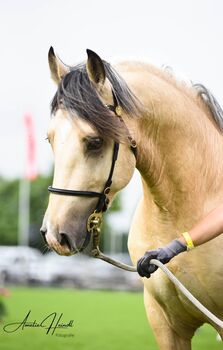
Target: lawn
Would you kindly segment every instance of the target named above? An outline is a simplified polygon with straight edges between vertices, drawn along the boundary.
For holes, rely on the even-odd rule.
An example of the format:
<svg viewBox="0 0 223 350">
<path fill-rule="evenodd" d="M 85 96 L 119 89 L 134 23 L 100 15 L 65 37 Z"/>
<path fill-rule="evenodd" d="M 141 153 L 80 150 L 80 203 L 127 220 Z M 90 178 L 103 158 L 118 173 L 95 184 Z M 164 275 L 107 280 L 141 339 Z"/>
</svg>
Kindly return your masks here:
<svg viewBox="0 0 223 350">
<path fill-rule="evenodd" d="M 11 296 L 5 300 L 8 311 L 8 315 L 1 324 L 0 341 L 0 350 L 24 350 L 28 349 L 35 350 L 68 350 L 72 349 L 83 350 L 154 350 L 158 349 L 152 333 L 147 323 L 143 305 L 142 295 L 139 293 L 88 291 L 80 291 L 68 289 L 21 288 L 11 288 Z M 56 319 L 63 313 L 60 323 L 68 324 L 71 327 L 56 329 L 52 336 L 53 328 L 46 334 L 47 330 L 39 327 L 26 327 L 22 330 L 22 326 L 16 331 L 12 333 L 6 333 L 2 328 L 10 323 L 21 322 L 25 318 L 30 309 L 31 312 L 27 321 L 32 322 L 36 320 L 36 324 L 53 312 L 57 313 Z M 214 350 L 223 349 L 222 343 L 216 342 L 216 333 L 209 325 L 201 328 L 195 337 L 193 343 L 193 350 Z M 14 330 L 17 326 L 13 325 L 5 329 L 8 330 Z M 51 322 L 52 317 L 47 322 Z"/>
</svg>

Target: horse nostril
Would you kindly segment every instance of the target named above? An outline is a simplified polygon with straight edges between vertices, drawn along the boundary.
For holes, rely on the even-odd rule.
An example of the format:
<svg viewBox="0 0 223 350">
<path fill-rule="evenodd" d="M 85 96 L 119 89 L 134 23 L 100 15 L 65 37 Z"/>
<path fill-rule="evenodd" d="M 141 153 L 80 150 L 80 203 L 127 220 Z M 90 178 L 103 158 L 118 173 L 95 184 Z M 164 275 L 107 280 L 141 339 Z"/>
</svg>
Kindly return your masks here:
<svg viewBox="0 0 223 350">
<path fill-rule="evenodd" d="M 48 245 L 48 243 L 46 239 L 46 233 L 47 231 L 43 229 L 40 229 L 40 232 L 45 243 Z"/>
<path fill-rule="evenodd" d="M 69 237 L 68 238 L 67 234 L 63 233 L 60 233 L 60 238 L 59 242 L 61 245 L 62 246 L 66 246 L 68 247 L 71 252 L 72 250 L 72 246 L 70 242 Z"/>
</svg>

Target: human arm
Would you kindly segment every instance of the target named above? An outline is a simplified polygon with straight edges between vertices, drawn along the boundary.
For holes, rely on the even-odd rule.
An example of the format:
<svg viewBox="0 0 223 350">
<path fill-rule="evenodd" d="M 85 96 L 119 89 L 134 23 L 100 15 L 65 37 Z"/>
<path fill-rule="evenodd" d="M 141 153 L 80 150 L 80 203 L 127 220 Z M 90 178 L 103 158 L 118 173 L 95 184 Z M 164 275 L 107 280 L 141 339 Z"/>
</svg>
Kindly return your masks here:
<svg viewBox="0 0 223 350">
<path fill-rule="evenodd" d="M 157 269 L 157 266 L 150 264 L 150 259 L 156 259 L 160 261 L 164 264 L 168 262 L 175 256 L 187 250 L 189 246 L 194 247 L 198 246 L 205 243 L 221 234 L 223 231 L 223 204 L 216 208 L 189 230 L 187 234 L 180 237 L 174 240 L 167 245 L 161 248 L 156 249 L 158 250 L 147 251 L 142 258 L 138 261 L 137 265 L 137 269 L 140 276 L 149 278 L 151 274 Z M 190 241 L 188 243 L 188 236 Z"/>
<path fill-rule="evenodd" d="M 201 220 L 189 231 L 188 232 L 193 242 L 194 246 L 198 246 L 209 241 L 214 238 L 223 233 L 223 204 L 216 208 Z M 185 240 L 183 236 L 182 236 L 178 239 L 181 243 L 186 244 Z"/>
</svg>

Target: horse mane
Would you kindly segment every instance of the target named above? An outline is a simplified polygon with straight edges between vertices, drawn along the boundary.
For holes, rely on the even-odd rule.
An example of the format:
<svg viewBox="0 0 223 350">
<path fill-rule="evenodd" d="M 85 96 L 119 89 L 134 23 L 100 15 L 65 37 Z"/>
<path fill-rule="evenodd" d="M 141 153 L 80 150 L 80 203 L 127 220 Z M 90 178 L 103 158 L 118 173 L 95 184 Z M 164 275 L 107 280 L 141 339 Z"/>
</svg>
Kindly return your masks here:
<svg viewBox="0 0 223 350">
<path fill-rule="evenodd" d="M 74 114 L 90 123 L 100 136 L 118 141 L 126 142 L 128 139 L 128 131 L 124 123 L 121 123 L 119 118 L 103 104 L 96 89 L 89 79 L 85 63 L 82 63 L 74 67 L 70 67 L 71 71 L 62 78 L 51 104 L 51 113 L 54 114 L 59 108 L 63 108 L 68 111 L 72 116 Z M 114 95 L 118 104 L 127 115 L 131 117 L 135 117 L 140 114 L 141 105 L 139 101 L 129 88 L 126 83 L 110 64 L 103 60 L 107 79 L 110 81 Z"/>
<path fill-rule="evenodd" d="M 109 138 L 119 142 L 127 142 L 129 134 L 125 124 L 120 122 L 120 119 L 103 104 L 95 87 L 89 79 L 85 63 L 82 63 L 70 68 L 70 72 L 63 77 L 59 85 L 51 104 L 51 113 L 54 114 L 59 108 L 63 108 L 68 111 L 71 115 L 75 115 L 89 122 L 99 135 L 105 138 Z M 130 89 L 125 81 L 108 62 L 103 60 L 106 76 L 109 81 L 118 104 L 127 115 L 134 118 L 143 114 L 145 108 Z M 223 133 L 223 111 L 216 99 L 208 89 L 203 84 L 192 84 L 192 88 L 196 90 L 197 94 L 196 99 L 200 97 L 205 107 L 207 107 L 219 130 Z M 173 84 L 184 93 L 187 93 L 190 98 L 196 97 L 188 93 L 191 89 L 180 81 L 175 78 L 172 71 L 161 70 L 151 65 L 153 74 L 157 75 L 171 84 Z"/>
<path fill-rule="evenodd" d="M 197 104 L 197 99 L 199 96 L 201 100 L 210 113 L 211 116 L 214 120 L 215 124 L 220 131 L 223 132 L 223 110 L 215 97 L 210 91 L 209 89 L 202 84 L 198 83 L 191 83 L 189 87 L 186 82 L 179 80 L 177 80 L 173 71 L 172 67 L 165 65 L 161 67 L 163 68 L 160 72 L 158 71 L 154 72 L 158 75 L 159 75 L 165 80 L 171 84 L 172 84 L 184 93 L 189 93 L 188 97 L 193 98 L 195 97 L 195 101 Z M 194 96 L 190 94 L 191 86 L 196 92 L 196 96 Z"/>
<path fill-rule="evenodd" d="M 213 118 L 220 131 L 223 132 L 223 111 L 221 107 L 216 99 L 213 95 L 204 85 L 200 84 L 192 84 L 193 88 L 195 88 L 198 94 L 201 98 L 210 111 Z"/>
</svg>

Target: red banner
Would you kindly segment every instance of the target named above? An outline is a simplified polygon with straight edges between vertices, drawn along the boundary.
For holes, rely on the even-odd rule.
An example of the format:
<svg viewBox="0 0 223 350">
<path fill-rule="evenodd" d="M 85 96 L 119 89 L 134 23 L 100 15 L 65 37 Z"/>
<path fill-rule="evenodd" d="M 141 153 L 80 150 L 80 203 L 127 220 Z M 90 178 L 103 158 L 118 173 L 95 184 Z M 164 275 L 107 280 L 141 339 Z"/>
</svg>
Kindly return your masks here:
<svg viewBox="0 0 223 350">
<path fill-rule="evenodd" d="M 34 124 L 32 116 L 28 114 L 24 115 L 24 122 L 26 130 L 26 157 L 25 174 L 25 178 L 30 181 L 35 180 L 38 174 L 37 171 L 36 148 L 36 141 L 35 137 Z"/>
</svg>

